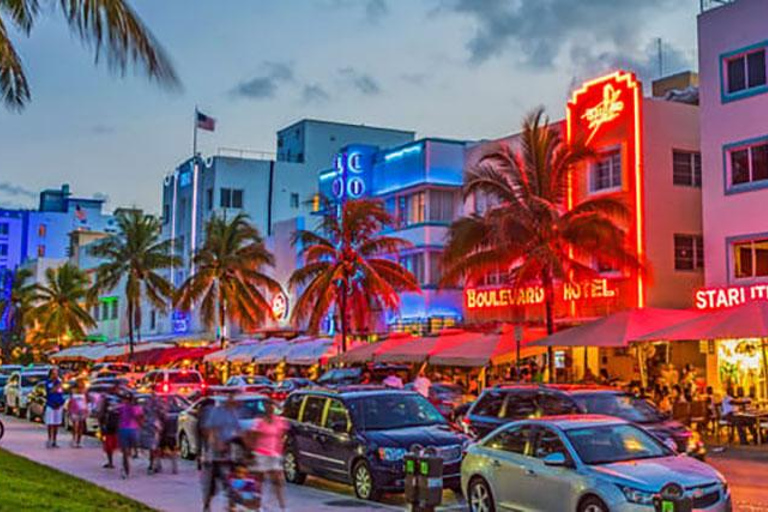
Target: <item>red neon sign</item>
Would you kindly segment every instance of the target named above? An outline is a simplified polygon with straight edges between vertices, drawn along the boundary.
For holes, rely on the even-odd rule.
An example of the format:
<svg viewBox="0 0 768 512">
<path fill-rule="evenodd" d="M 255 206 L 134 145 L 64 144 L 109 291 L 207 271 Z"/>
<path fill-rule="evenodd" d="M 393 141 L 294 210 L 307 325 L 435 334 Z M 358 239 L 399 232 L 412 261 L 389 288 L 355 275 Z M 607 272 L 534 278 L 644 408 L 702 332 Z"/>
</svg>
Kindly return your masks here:
<svg viewBox="0 0 768 512">
<path fill-rule="evenodd" d="M 545 297 L 544 289 L 540 286 L 529 286 L 520 288 L 495 287 L 491 288 L 466 288 L 464 294 L 465 306 L 467 310 L 479 310 L 526 306 L 543 304 Z M 563 283 L 561 291 L 561 297 L 563 301 L 570 302 L 592 299 L 609 298 L 616 297 L 618 293 L 617 289 L 613 288 L 608 279 L 601 278 L 579 282 Z"/>
<path fill-rule="evenodd" d="M 644 239 L 641 121 L 642 87 L 633 73 L 618 71 L 585 83 L 573 93 L 567 107 L 567 141 L 572 142 L 579 139 L 597 148 L 621 146 L 623 163 L 629 171 L 626 175 L 628 182 L 624 188 L 628 193 L 628 203 L 634 212 L 634 223 L 632 235 L 638 259 L 643 262 L 645 252 Z M 567 206 L 569 210 L 582 198 L 589 193 L 586 186 L 578 181 L 573 172 L 569 178 L 567 201 Z M 639 272 L 636 279 L 636 305 L 642 308 L 645 304 L 645 284 L 642 272 Z"/>
<path fill-rule="evenodd" d="M 738 286 L 721 288 L 708 288 L 697 290 L 694 295 L 695 303 L 695 308 L 701 310 L 722 309 L 742 305 L 752 301 L 768 300 L 768 284 L 756 284 L 742 287 Z"/>
</svg>

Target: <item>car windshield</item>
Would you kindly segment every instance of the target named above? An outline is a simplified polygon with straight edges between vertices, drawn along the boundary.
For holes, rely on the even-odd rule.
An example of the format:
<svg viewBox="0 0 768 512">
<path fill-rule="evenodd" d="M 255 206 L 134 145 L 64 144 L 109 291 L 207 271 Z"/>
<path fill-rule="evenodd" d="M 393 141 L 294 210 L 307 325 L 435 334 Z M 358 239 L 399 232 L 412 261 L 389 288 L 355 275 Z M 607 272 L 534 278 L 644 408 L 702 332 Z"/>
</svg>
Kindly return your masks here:
<svg viewBox="0 0 768 512">
<path fill-rule="evenodd" d="M 327 372 L 318 380 L 319 383 L 330 382 L 342 380 L 347 379 L 353 379 L 358 378 L 361 374 L 361 369 L 357 368 L 346 368 L 344 369 L 334 369 Z"/>
<path fill-rule="evenodd" d="M 200 384 L 202 380 L 201 376 L 195 372 L 179 372 L 175 373 L 168 373 L 168 381 L 173 384 Z"/>
<path fill-rule="evenodd" d="M 21 384 L 22 387 L 33 387 L 38 383 L 42 382 L 46 380 L 46 374 L 33 374 L 31 375 L 22 375 Z"/>
<path fill-rule="evenodd" d="M 448 398 L 456 396 L 459 396 L 463 394 L 463 390 L 461 386 L 454 384 L 447 384 L 441 383 L 437 384 L 432 384 L 429 391 L 439 398 Z"/>
<path fill-rule="evenodd" d="M 272 381 L 266 377 L 262 376 L 242 376 L 243 380 L 246 384 L 251 385 L 268 385 L 272 384 Z"/>
<path fill-rule="evenodd" d="M 584 428 L 579 428 L 566 431 L 567 436 L 580 458 L 585 464 L 592 465 L 665 457 L 673 455 L 672 451 L 638 427 L 627 424 L 615 424 Z"/>
<path fill-rule="evenodd" d="M 261 399 L 252 399 L 248 400 L 242 400 L 238 401 L 237 410 L 237 415 L 240 420 L 250 420 L 264 415 L 265 411 L 265 400 Z"/>
<path fill-rule="evenodd" d="M 350 407 L 356 424 L 361 426 L 365 430 L 382 430 L 433 425 L 438 424 L 445 424 L 445 419 L 433 405 L 421 395 L 408 393 L 389 393 L 378 395 L 366 396 L 352 402 Z"/>
<path fill-rule="evenodd" d="M 180 412 L 185 409 L 190 405 L 188 401 L 181 397 L 176 395 L 165 395 L 167 396 L 158 395 L 167 402 L 169 412 L 174 413 Z"/>
<path fill-rule="evenodd" d="M 626 394 L 614 393 L 595 393 L 591 394 L 574 395 L 574 398 L 581 410 L 586 413 L 612 416 L 636 423 L 656 423 L 664 420 L 662 413 L 646 400 Z"/>
</svg>

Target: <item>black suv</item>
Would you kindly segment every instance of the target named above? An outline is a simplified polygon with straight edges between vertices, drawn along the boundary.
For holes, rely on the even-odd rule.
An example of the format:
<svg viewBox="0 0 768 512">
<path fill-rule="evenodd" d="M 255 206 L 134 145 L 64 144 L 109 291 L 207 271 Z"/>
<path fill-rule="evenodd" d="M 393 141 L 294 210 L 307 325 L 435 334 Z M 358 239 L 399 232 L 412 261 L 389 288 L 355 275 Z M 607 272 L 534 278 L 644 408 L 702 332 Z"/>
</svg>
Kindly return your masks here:
<svg viewBox="0 0 768 512">
<path fill-rule="evenodd" d="M 535 417 L 571 414 L 580 412 L 575 401 L 564 392 L 537 385 L 511 385 L 491 388 L 485 390 L 470 408 L 461 421 L 465 431 L 474 437 L 481 438 L 505 423 Z"/>
<path fill-rule="evenodd" d="M 358 498 L 375 500 L 384 492 L 402 492 L 404 488 L 403 458 L 412 446 L 435 447 L 444 460 L 444 487 L 454 489 L 460 488 L 460 467 L 464 449 L 469 440 L 466 436 L 453 430 L 435 407 L 418 393 L 384 388 L 376 386 L 352 386 L 333 390 L 307 389 L 291 393 L 284 404 L 283 414 L 291 424 L 287 437 L 283 469 L 288 482 L 301 484 L 309 474 L 352 484 Z"/>
</svg>

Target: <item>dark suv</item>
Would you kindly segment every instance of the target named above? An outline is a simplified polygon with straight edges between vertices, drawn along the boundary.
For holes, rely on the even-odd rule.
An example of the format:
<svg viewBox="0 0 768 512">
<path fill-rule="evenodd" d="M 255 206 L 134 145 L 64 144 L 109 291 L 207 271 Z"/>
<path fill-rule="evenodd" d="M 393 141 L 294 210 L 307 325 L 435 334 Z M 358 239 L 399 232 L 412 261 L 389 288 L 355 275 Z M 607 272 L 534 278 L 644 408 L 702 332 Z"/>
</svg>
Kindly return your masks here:
<svg viewBox="0 0 768 512">
<path fill-rule="evenodd" d="M 485 390 L 470 408 L 461 421 L 464 429 L 468 434 L 478 438 L 482 438 L 503 424 L 527 418 L 578 413 L 579 409 L 573 399 L 563 392 L 536 385 L 511 385 L 491 388 Z"/>
<path fill-rule="evenodd" d="M 402 492 L 404 488 L 403 458 L 412 446 L 435 447 L 444 460 L 444 487 L 459 490 L 461 460 L 468 438 L 452 429 L 432 404 L 418 393 L 371 386 L 351 386 L 332 390 L 308 389 L 291 393 L 284 404 L 283 415 L 290 420 L 291 426 L 287 435 L 284 462 L 285 477 L 289 482 L 300 484 L 310 474 L 352 484 L 358 498 L 375 500 L 384 492 Z"/>
</svg>

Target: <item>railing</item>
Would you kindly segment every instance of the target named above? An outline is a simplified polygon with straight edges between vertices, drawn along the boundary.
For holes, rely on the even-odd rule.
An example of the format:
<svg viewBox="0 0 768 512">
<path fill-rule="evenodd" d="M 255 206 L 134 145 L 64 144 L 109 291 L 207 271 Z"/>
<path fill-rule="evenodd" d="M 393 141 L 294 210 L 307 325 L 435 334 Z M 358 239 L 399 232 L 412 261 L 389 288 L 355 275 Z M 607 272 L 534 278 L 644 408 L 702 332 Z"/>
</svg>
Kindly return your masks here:
<svg viewBox="0 0 768 512">
<path fill-rule="evenodd" d="M 737 0 L 700 0 L 700 12 L 704 12 L 713 9 L 735 2 Z"/>
<path fill-rule="evenodd" d="M 263 160 L 272 160 L 276 159 L 276 152 L 236 148 L 220 147 L 217 150 L 217 156 L 227 156 L 243 158 L 251 158 Z"/>
</svg>

